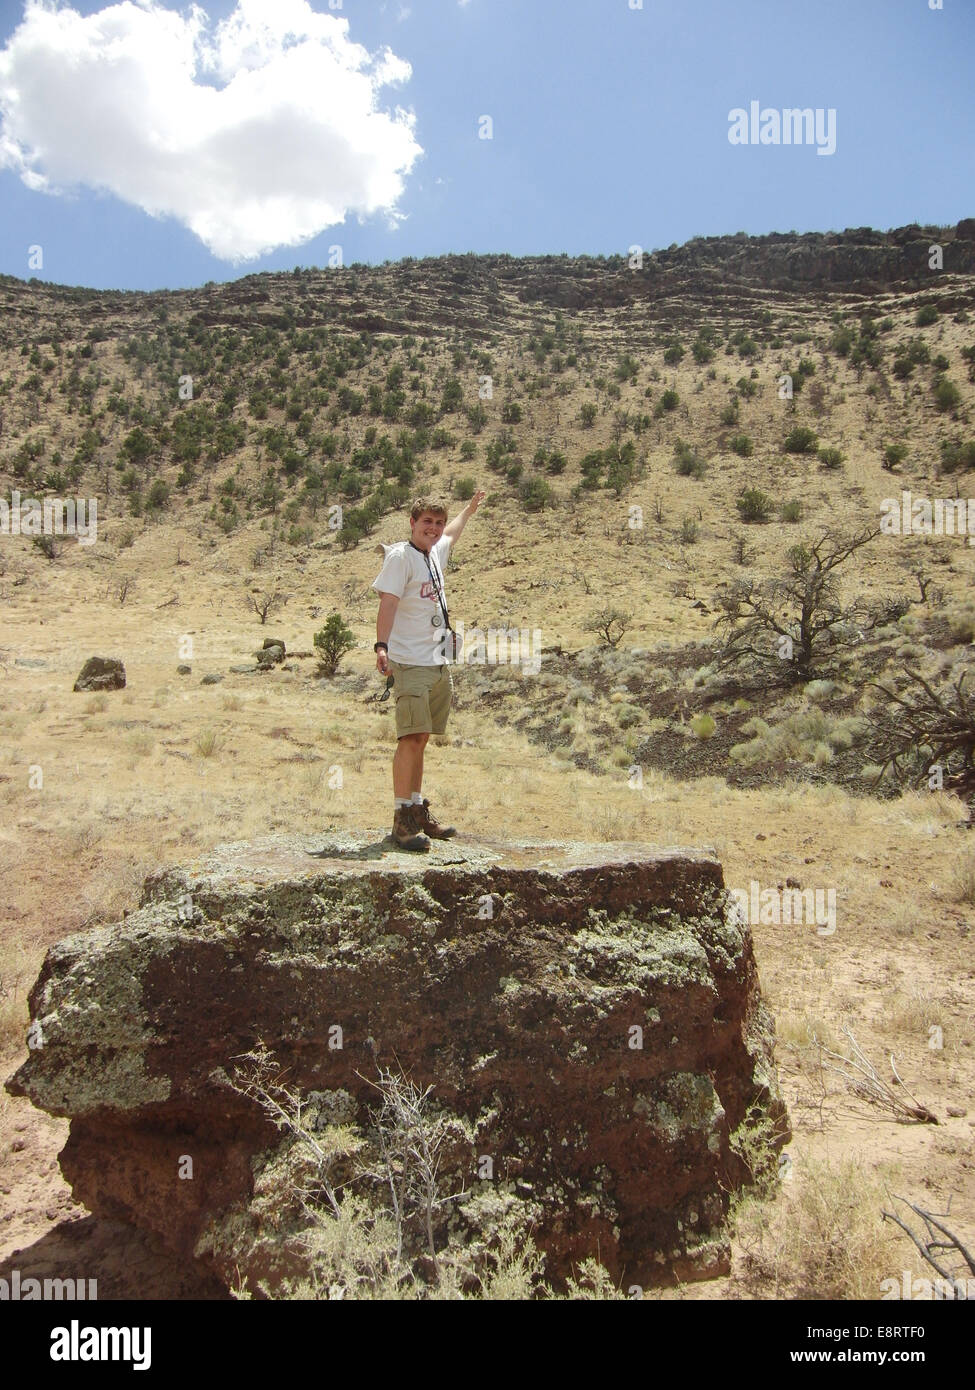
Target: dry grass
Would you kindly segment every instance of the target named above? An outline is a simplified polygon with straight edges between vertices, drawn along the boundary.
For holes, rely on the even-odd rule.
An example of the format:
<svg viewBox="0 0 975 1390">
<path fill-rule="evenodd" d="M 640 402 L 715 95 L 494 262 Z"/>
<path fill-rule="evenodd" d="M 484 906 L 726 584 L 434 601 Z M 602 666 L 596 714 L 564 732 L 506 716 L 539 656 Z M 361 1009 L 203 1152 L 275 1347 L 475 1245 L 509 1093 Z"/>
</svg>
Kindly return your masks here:
<svg viewBox="0 0 975 1390">
<path fill-rule="evenodd" d="M 963 903 L 970 906 L 975 904 L 975 855 L 969 854 L 962 859 L 955 867 L 949 879 L 947 890 L 951 900 L 958 903 Z"/>
<path fill-rule="evenodd" d="M 881 1219 L 882 1206 L 889 1203 L 889 1186 L 897 1172 L 890 1166 L 868 1168 L 854 1156 L 832 1162 L 812 1161 L 796 1172 L 792 1182 L 784 1184 L 777 1202 L 747 1195 L 735 1209 L 735 1224 L 740 1253 L 739 1279 L 748 1287 L 765 1289 L 764 1296 L 822 1300 L 881 1299 L 883 1280 L 904 1268 L 913 1269 L 917 1263 Z"/>
</svg>

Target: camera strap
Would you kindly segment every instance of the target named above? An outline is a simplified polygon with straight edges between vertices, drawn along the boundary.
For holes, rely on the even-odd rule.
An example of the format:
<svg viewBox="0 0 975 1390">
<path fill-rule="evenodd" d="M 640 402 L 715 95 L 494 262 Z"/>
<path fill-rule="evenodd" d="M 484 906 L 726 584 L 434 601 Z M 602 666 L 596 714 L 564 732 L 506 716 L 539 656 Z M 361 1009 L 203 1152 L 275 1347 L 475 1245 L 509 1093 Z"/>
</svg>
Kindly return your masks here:
<svg viewBox="0 0 975 1390">
<path fill-rule="evenodd" d="M 442 609 L 447 629 L 451 629 L 448 612 L 445 602 L 443 581 L 438 576 L 431 564 L 432 557 L 428 552 L 420 551 L 424 558 L 436 596 Z M 419 550 L 412 541 L 408 542 L 414 549 Z"/>
</svg>

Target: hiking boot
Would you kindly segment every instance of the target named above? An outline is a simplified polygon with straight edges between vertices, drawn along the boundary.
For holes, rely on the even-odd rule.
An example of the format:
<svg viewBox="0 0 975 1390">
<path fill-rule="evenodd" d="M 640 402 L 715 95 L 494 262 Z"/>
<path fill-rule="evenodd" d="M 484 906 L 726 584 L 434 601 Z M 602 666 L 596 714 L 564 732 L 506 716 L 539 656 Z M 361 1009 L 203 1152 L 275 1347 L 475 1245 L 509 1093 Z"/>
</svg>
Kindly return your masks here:
<svg viewBox="0 0 975 1390">
<path fill-rule="evenodd" d="M 424 797 L 422 805 L 414 803 L 411 808 L 414 813 L 414 818 L 417 828 L 425 834 L 433 838 L 446 839 L 453 837 L 457 832 L 455 827 L 441 827 L 430 810 L 430 800 Z"/>
<path fill-rule="evenodd" d="M 422 834 L 413 813 L 417 808 L 409 804 L 396 807 L 391 835 L 399 848 L 412 851 L 424 851 L 430 849 L 430 841 Z"/>
</svg>

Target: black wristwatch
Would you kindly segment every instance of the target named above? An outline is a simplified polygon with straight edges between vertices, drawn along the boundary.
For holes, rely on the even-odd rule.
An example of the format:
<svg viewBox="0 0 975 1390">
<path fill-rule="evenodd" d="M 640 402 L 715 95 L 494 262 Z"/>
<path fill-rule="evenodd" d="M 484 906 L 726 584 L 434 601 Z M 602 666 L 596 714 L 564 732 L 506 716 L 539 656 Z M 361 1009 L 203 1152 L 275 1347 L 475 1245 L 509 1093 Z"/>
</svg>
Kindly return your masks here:
<svg viewBox="0 0 975 1390">
<path fill-rule="evenodd" d="M 376 642 L 374 645 L 374 651 L 378 652 L 379 649 L 382 648 L 388 652 L 388 645 L 384 642 Z"/>
</svg>

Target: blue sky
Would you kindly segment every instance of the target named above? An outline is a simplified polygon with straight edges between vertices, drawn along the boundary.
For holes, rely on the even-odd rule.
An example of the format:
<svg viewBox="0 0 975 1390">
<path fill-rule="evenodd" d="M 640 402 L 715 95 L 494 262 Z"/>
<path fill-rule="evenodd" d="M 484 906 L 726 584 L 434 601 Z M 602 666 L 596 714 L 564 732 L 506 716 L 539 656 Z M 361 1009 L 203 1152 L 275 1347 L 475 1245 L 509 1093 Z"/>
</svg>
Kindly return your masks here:
<svg viewBox="0 0 975 1390">
<path fill-rule="evenodd" d="M 98 288 L 178 288 L 262 271 L 329 263 L 329 246 L 340 245 L 345 264 L 460 252 L 607 254 L 680 243 L 696 235 L 952 222 L 975 213 L 975 3 L 947 0 L 939 11 L 920 0 L 642 0 L 497 0 L 346 0 L 335 11 L 323 0 L 201 0 L 210 22 L 190 32 L 190 8 L 160 1 L 76 0 L 26 15 L 24 0 L 2 0 L 0 75 L 0 272 Z M 835 109 L 836 153 L 820 156 L 814 145 L 730 144 L 729 113 L 754 101 L 764 108 Z M 192 40 L 220 48 L 210 65 L 186 68 Z M 322 36 L 332 42 L 336 18 L 349 22 L 326 64 Z M 493 119 L 493 139 L 478 139 L 478 119 Z M 28 265 L 31 246 L 41 247 L 42 268 Z M 367 50 L 371 65 L 355 59 L 351 44 Z M 301 245 L 280 244 L 300 233 L 310 235 Z M 129 66 L 116 62 L 126 43 Z"/>
</svg>

